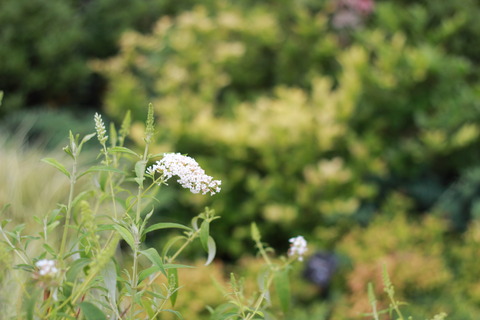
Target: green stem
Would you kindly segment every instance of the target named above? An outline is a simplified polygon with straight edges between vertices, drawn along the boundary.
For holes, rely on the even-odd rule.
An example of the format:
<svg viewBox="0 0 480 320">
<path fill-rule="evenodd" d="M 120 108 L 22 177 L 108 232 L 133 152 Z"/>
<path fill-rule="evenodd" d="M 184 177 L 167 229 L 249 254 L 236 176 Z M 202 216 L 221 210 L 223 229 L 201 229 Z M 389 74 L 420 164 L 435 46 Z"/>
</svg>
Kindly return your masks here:
<svg viewBox="0 0 480 320">
<path fill-rule="evenodd" d="M 133 255 L 132 278 L 131 286 L 132 292 L 132 304 L 130 312 L 130 318 L 133 319 L 135 309 L 134 306 L 135 296 L 137 291 L 138 273 L 137 275 L 138 263 L 138 252 L 140 239 L 139 230 L 135 236 L 134 234 L 135 245 Z M 142 208 L 141 203 L 143 192 L 143 181 L 144 177 L 143 175 L 141 181 L 139 184 L 136 203 L 136 218 L 133 223 L 138 230 L 140 226 L 141 214 L 141 210 Z M 147 160 L 149 145 L 147 141 L 145 148 L 144 153 L 142 160 L 146 163 Z"/>
<path fill-rule="evenodd" d="M 113 206 L 114 214 L 114 218 L 117 219 L 117 211 L 115 197 L 113 186 L 113 181 L 112 174 L 110 171 L 108 174 L 108 180 L 110 188 L 111 197 L 112 197 Z M 105 163 L 108 167 L 109 166 L 111 162 L 109 157 L 108 156 L 108 151 L 105 143 L 102 144 L 103 148 L 103 152 L 105 157 Z M 116 157 L 114 157 L 113 163 L 115 167 L 117 163 L 116 161 Z"/>
<path fill-rule="evenodd" d="M 12 243 L 8 237 L 5 233 L 2 227 L 0 225 L 0 231 L 2 234 L 7 243 L 13 250 L 21 259 L 25 264 L 29 264 L 28 261 L 27 256 L 22 252 L 17 249 Z"/>
<path fill-rule="evenodd" d="M 166 297 L 166 300 L 165 298 L 155 314 L 154 315 L 151 319 L 156 319 L 156 318 L 158 315 L 163 309 L 163 308 L 168 300 L 168 299 L 170 296 L 170 295 Z"/>
<path fill-rule="evenodd" d="M 260 308 L 262 303 L 265 298 L 266 294 L 267 293 L 272 281 L 273 281 L 273 277 L 274 273 L 272 272 L 269 276 L 266 286 L 261 294 L 258 298 L 254 306 L 254 311 L 248 315 L 245 319 L 246 320 L 251 320 L 257 313 Z"/>
<path fill-rule="evenodd" d="M 60 310 L 71 301 L 71 304 L 74 305 L 78 299 L 82 296 L 89 285 L 95 278 L 102 269 L 100 268 L 91 269 L 87 277 L 81 284 L 79 288 L 75 290 L 77 292 L 76 295 L 71 295 L 60 304 L 60 305 L 50 312 L 45 319 L 51 319 L 50 315 Z M 120 240 L 120 236 L 117 234 L 107 242 L 102 250 L 102 255 L 108 255 L 112 254 L 108 248 L 113 248 L 117 246 Z"/>
<path fill-rule="evenodd" d="M 132 302 L 130 310 L 130 319 L 133 319 L 135 310 L 134 305 L 135 297 L 137 290 L 137 282 L 138 282 L 137 278 L 138 258 L 138 246 L 139 245 L 135 244 L 133 259 L 132 274 L 132 281 L 131 285 L 132 293 Z"/>
<path fill-rule="evenodd" d="M 173 256 L 167 259 L 166 258 L 166 263 L 172 263 L 176 258 L 198 235 L 200 231 L 200 229 L 196 231 L 195 231 L 185 242 L 175 253 Z M 150 285 L 154 282 L 156 278 L 162 274 L 161 272 L 157 272 L 155 276 L 150 279 L 149 284 Z"/>
<path fill-rule="evenodd" d="M 258 240 L 255 240 L 255 241 L 260 253 L 266 262 L 271 268 L 272 264 L 272 263 L 265 250 L 262 243 Z"/>
<path fill-rule="evenodd" d="M 67 210 L 65 220 L 65 224 L 62 239 L 60 248 L 59 252 L 59 256 L 63 261 L 63 256 L 66 244 L 67 236 L 69 227 L 69 223 L 71 215 L 73 198 L 74 193 L 74 189 L 76 182 L 77 164 L 77 160 L 75 156 L 74 159 L 70 180 L 70 188 L 68 201 L 67 206 Z"/>
<path fill-rule="evenodd" d="M 135 221 L 138 227 L 139 223 L 140 225 L 141 206 L 141 202 L 143 191 L 143 175 L 142 178 L 142 182 L 139 184 L 137 196 L 136 220 Z M 144 154 L 142 160 L 143 161 L 146 163 L 147 159 L 149 146 L 148 143 L 147 143 L 145 147 Z"/>
<path fill-rule="evenodd" d="M 173 256 L 168 259 L 168 263 L 172 263 L 185 248 L 197 237 L 200 232 L 200 229 L 199 229 L 193 233 L 185 242 L 175 253 Z"/>
</svg>

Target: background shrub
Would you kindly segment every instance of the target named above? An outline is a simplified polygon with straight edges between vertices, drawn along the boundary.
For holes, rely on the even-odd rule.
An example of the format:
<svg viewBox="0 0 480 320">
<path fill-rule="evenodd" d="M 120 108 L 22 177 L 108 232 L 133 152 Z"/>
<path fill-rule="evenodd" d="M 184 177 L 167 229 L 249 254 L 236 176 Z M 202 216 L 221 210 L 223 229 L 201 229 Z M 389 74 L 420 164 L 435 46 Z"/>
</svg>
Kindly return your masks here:
<svg viewBox="0 0 480 320">
<path fill-rule="evenodd" d="M 249 236 L 245 222 L 254 219 L 261 222 L 267 239 L 272 243 L 295 233 L 312 233 L 327 247 L 331 247 L 354 222 L 367 223 L 391 192 L 399 191 L 413 200 L 412 212 L 421 213 L 435 205 L 442 194 L 464 169 L 474 165 L 478 156 L 478 83 L 475 73 L 476 61 L 468 49 L 450 48 L 450 40 L 469 32 L 469 13 L 463 13 L 464 7 L 451 6 L 439 7 L 429 2 L 419 4 L 379 2 L 372 17 L 364 18 L 365 27 L 340 29 L 332 25 L 332 18 L 339 9 L 333 6 L 286 2 L 284 7 L 265 3 L 248 6 L 221 3 L 193 8 L 176 16 L 159 19 L 151 34 L 127 33 L 122 37 L 120 55 L 105 61 L 97 61 L 93 67 L 111 80 L 105 102 L 108 113 L 115 118 L 130 108 L 138 118 L 147 102 L 152 101 L 159 116 L 160 145 L 193 155 L 225 180 L 225 196 L 215 201 L 218 211 L 227 213 L 224 217 L 224 254 L 235 257 L 247 247 L 236 244 Z M 188 197 L 180 204 L 184 208 L 205 205 L 194 197 Z M 472 11 L 479 9 L 472 2 Z M 426 15 L 432 9 L 435 15 Z"/>
<path fill-rule="evenodd" d="M 48 1 L 38 0 L 0 1 L 0 57 L 2 64 L 0 71 L 0 87 L 5 93 L 4 104 L 0 116 L 15 110 L 47 104 L 50 108 L 72 107 L 80 109 L 99 105 L 104 85 L 102 80 L 88 68 L 88 60 L 97 57 L 107 57 L 117 52 L 117 43 L 120 33 L 130 28 L 146 32 L 161 13 L 175 12 L 170 1 L 163 2 L 155 1 L 126 1 L 96 0 L 92 1 L 76 0 L 63 1 L 59 0 Z"/>
</svg>

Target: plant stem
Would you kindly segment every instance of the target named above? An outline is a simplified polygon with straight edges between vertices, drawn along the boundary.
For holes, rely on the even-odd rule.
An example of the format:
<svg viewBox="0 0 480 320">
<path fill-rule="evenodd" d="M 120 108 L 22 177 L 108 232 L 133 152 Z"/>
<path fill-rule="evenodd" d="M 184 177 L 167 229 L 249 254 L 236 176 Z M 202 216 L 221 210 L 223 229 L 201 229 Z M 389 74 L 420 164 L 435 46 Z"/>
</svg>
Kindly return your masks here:
<svg viewBox="0 0 480 320">
<path fill-rule="evenodd" d="M 137 284 L 138 280 L 137 280 L 138 250 L 138 245 L 136 242 L 133 254 L 132 278 L 131 288 L 132 290 L 132 301 L 130 311 L 130 319 L 133 319 L 135 310 L 134 305 L 135 297 L 137 290 Z"/>
<path fill-rule="evenodd" d="M 131 283 L 130 285 L 132 290 L 132 303 L 130 313 L 130 318 L 133 319 L 135 309 L 134 306 L 135 296 L 137 291 L 138 273 L 137 275 L 138 261 L 138 255 L 140 240 L 140 231 L 139 231 L 141 216 L 141 208 L 142 210 L 141 202 L 144 188 L 143 183 L 144 176 L 143 174 L 139 183 L 137 196 L 136 207 L 136 217 L 133 225 L 137 231 L 134 237 L 135 245 L 133 249 L 133 261 Z M 146 163 L 148 155 L 149 144 L 147 141 L 145 148 L 142 160 Z"/>
<path fill-rule="evenodd" d="M 22 252 L 17 249 L 12 243 L 8 237 L 5 233 L 2 227 L 0 225 L 0 231 L 8 244 L 21 259 L 25 264 L 29 264 L 28 261 L 27 256 Z"/>
<path fill-rule="evenodd" d="M 143 182 L 144 176 L 142 176 L 142 180 L 139 184 L 137 196 L 137 200 L 136 215 L 135 223 L 138 225 L 136 226 L 140 225 L 141 205 L 141 201 L 144 187 L 143 186 Z M 145 147 L 144 154 L 142 160 L 143 161 L 146 163 L 147 159 L 149 146 L 148 143 L 147 143 Z"/>
<path fill-rule="evenodd" d="M 196 238 L 200 231 L 200 229 L 199 229 L 193 233 L 185 242 L 175 253 L 175 254 L 167 260 L 169 261 L 167 262 L 172 263 L 183 250 Z"/>
<path fill-rule="evenodd" d="M 263 301 L 265 297 L 266 293 L 267 293 L 272 281 L 273 281 L 273 277 L 274 273 L 272 272 L 269 276 L 266 286 L 259 297 L 258 298 L 254 306 L 254 311 L 248 315 L 245 319 L 246 320 L 251 320 L 257 313 L 260 308 Z"/>
<path fill-rule="evenodd" d="M 75 155 L 72 170 L 70 178 L 70 188 L 68 201 L 67 206 L 67 210 L 65 220 L 65 224 L 62 239 L 60 248 L 59 252 L 59 256 L 63 261 L 63 256 L 66 244 L 67 237 L 69 226 L 69 224 L 72 208 L 73 197 L 74 193 L 74 188 L 76 183 L 77 163 L 77 159 Z"/>
<path fill-rule="evenodd" d="M 272 264 L 272 263 L 265 250 L 261 241 L 255 240 L 260 253 L 266 262 L 271 268 Z"/>
</svg>

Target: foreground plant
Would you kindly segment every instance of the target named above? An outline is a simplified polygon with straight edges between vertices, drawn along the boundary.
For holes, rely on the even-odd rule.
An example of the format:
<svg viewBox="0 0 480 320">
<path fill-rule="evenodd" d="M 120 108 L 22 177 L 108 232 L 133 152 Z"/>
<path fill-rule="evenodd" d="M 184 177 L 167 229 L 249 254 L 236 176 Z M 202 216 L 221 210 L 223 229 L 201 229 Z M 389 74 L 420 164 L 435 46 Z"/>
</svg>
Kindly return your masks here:
<svg viewBox="0 0 480 320">
<path fill-rule="evenodd" d="M 269 252 L 273 252 L 273 249 L 265 246 L 261 239 L 260 231 L 254 222 L 251 226 L 251 234 L 260 255 L 264 261 L 264 265 L 261 273 L 258 277 L 258 293 L 248 298 L 245 294 L 242 280 L 238 280 L 236 276 L 232 273 L 230 279 L 230 284 L 231 290 L 224 293 L 229 297 L 229 301 L 219 306 L 215 309 L 210 308 L 213 320 L 228 319 L 234 320 L 239 319 L 249 320 L 256 319 L 274 319 L 275 317 L 269 311 L 271 304 L 271 292 L 275 292 L 283 315 L 284 316 L 288 314 L 290 307 L 290 298 L 291 296 L 288 275 L 293 263 L 297 260 L 302 261 L 304 256 L 307 251 L 307 243 L 302 236 L 295 237 L 290 239 L 291 246 L 286 257 L 282 255 L 279 259 L 275 260 L 269 256 Z"/>
<path fill-rule="evenodd" d="M 382 315 L 388 315 L 388 319 L 405 320 L 413 320 L 413 317 L 410 316 L 406 317 L 402 311 L 401 306 L 407 304 L 404 302 L 398 301 L 395 296 L 395 290 L 394 286 L 391 281 L 385 266 L 384 265 L 382 277 L 383 279 L 384 291 L 388 297 L 389 303 L 389 307 L 378 311 L 377 304 L 377 299 L 375 295 L 372 283 L 368 283 L 368 296 L 370 304 L 372 308 L 372 313 L 365 315 L 374 320 L 378 320 L 383 319 Z M 439 313 L 429 320 L 442 320 L 446 319 L 447 315 L 446 313 Z"/>
<path fill-rule="evenodd" d="M 207 254 L 207 265 L 213 261 L 216 251 L 216 244 L 210 233 L 210 224 L 219 217 L 209 208 L 192 219 L 189 225 L 167 222 L 152 224 L 147 223 L 154 213 L 155 194 L 175 176 L 180 185 L 194 193 L 213 195 L 221 191 L 221 182 L 208 175 L 193 158 L 178 153 L 150 154 L 149 149 L 155 131 L 153 109 L 150 105 L 148 113 L 144 138 L 145 145 L 142 154 L 123 146 L 130 127 L 130 114 L 126 115 L 119 131 L 111 124 L 108 133 L 100 114 L 94 114 L 95 132 L 82 138 L 70 132 L 69 143 L 64 149 L 71 159 L 70 169 L 53 158 L 47 158 L 42 160 L 55 167 L 69 179 L 70 187 L 67 202 L 59 205 L 44 217 L 35 217 L 41 231 L 36 235 L 23 235 L 21 225 L 7 230 L 8 220 L 4 220 L 0 225 L 0 233 L 6 246 L 20 261 L 15 267 L 31 274 L 23 285 L 22 309 L 8 317 L 18 319 L 85 319 L 89 320 L 118 319 L 159 319 L 162 313 L 170 313 L 182 320 L 182 315 L 174 309 L 180 288 L 177 269 L 192 267 L 176 263 L 177 259 L 191 243 L 198 239 Z M 229 307 L 212 311 L 213 319 L 235 319 L 234 314 L 243 319 L 262 318 L 270 286 L 273 282 L 286 312 L 289 304 L 289 292 L 287 274 L 291 263 L 297 259 L 301 260 L 306 250 L 306 241 L 301 237 L 293 239 L 288 259 L 284 258 L 280 264 L 272 262 L 260 240 L 260 234 L 256 226 L 252 226 L 253 238 L 267 266 L 260 294 L 251 306 L 239 297 L 239 289 L 232 275 L 232 285 L 236 298 L 229 303 Z M 181 233 L 169 239 L 161 251 L 144 245 L 147 234 L 165 229 L 176 229 Z M 96 136 L 100 145 L 99 164 L 83 169 L 81 158 L 84 145 Z M 121 239 L 127 243 L 131 259 L 122 259 L 117 253 Z M 78 180 L 92 178 L 92 188 L 79 190 Z M 61 234 L 58 242 L 52 233 Z M 237 306 L 233 315 L 230 305 Z M 156 157 L 161 159 L 148 166 Z M 34 242 L 41 250 L 34 250 Z"/>
</svg>

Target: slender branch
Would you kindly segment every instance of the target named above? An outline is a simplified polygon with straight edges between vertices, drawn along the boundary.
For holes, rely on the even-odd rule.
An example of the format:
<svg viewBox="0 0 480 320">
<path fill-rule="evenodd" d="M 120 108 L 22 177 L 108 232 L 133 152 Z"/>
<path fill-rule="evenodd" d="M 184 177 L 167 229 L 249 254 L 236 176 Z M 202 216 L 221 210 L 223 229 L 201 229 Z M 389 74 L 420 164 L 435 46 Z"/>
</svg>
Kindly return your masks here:
<svg viewBox="0 0 480 320">
<path fill-rule="evenodd" d="M 251 320 L 257 313 L 260 308 L 262 303 L 265 298 L 266 294 L 267 293 L 272 281 L 273 281 L 273 277 L 274 273 L 272 272 L 269 276 L 266 286 L 259 297 L 258 298 L 254 306 L 254 311 L 248 315 L 245 319 L 246 320 Z"/>
<path fill-rule="evenodd" d="M 13 244 L 5 233 L 2 227 L 0 225 L 0 231 L 8 244 L 13 250 L 21 259 L 25 264 L 29 264 L 28 261 L 26 254 L 24 257 L 24 253 L 18 250 Z"/>
<path fill-rule="evenodd" d="M 59 252 L 59 256 L 63 261 L 63 256 L 65 248 L 67 237 L 72 208 L 73 197 L 74 193 L 74 188 L 76 183 L 77 163 L 77 158 L 75 155 L 71 174 L 70 179 L 70 188 L 68 201 L 67 206 L 67 210 L 65 220 L 65 224 L 62 239 L 60 248 Z"/>
</svg>

